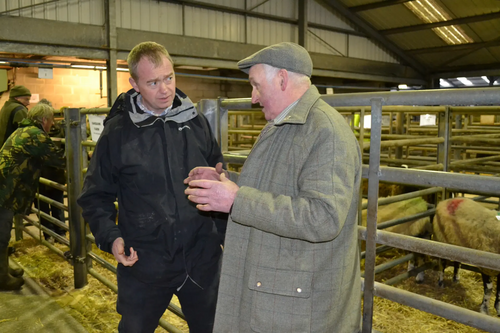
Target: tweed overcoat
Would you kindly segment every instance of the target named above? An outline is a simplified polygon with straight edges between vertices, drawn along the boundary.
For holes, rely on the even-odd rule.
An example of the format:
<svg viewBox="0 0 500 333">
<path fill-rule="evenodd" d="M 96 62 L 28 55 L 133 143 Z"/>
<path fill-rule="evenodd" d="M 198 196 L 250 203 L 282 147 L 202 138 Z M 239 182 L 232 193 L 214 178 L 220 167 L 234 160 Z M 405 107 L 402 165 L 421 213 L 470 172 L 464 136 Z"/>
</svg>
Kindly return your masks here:
<svg viewBox="0 0 500 333">
<path fill-rule="evenodd" d="M 358 332 L 360 327 L 360 277 L 357 241 L 357 210 L 361 172 L 361 157 L 358 143 L 346 121 L 336 110 L 321 100 L 317 88 L 312 85 L 281 123 L 262 133 L 249 155 L 237 180 L 239 187 L 228 223 L 214 332 L 221 333 L 250 332 L 318 332 L 329 333 Z M 231 174 L 231 179 L 236 181 L 236 175 Z"/>
</svg>

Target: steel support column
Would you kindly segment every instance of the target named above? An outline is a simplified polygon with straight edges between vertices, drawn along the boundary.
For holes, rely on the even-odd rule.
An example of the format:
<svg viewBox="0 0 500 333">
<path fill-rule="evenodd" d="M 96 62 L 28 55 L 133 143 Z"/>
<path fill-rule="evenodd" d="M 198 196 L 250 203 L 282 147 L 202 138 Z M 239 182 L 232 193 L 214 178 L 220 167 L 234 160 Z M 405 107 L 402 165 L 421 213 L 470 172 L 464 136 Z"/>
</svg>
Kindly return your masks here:
<svg viewBox="0 0 500 333">
<path fill-rule="evenodd" d="M 81 214 L 81 210 L 76 201 L 80 194 L 83 180 L 82 173 L 82 154 L 80 153 L 81 141 L 81 122 L 84 117 L 80 117 L 79 109 L 74 108 L 66 109 L 65 115 L 66 129 L 66 151 L 68 178 L 68 205 L 69 219 L 70 241 L 70 249 L 73 260 L 74 274 L 74 284 L 75 288 L 81 288 L 88 284 L 87 275 L 87 261 L 88 261 L 85 236 L 86 232 L 85 224 Z"/>
</svg>

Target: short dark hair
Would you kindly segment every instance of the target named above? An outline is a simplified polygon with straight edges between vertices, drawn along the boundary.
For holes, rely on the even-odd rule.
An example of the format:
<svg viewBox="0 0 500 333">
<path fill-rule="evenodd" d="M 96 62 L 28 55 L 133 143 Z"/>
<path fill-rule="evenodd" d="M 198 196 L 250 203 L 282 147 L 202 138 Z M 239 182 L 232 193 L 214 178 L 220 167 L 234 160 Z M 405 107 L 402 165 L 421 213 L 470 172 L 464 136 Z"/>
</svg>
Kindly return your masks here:
<svg viewBox="0 0 500 333">
<path fill-rule="evenodd" d="M 137 68 L 138 64 L 143 57 L 147 57 L 155 66 L 159 66 L 162 62 L 162 56 L 166 57 L 170 61 L 173 67 L 173 61 L 165 47 L 155 42 L 147 41 L 149 42 L 143 42 L 135 46 L 131 51 L 128 56 L 127 61 L 129 68 L 130 74 L 134 80 L 138 80 Z"/>
</svg>

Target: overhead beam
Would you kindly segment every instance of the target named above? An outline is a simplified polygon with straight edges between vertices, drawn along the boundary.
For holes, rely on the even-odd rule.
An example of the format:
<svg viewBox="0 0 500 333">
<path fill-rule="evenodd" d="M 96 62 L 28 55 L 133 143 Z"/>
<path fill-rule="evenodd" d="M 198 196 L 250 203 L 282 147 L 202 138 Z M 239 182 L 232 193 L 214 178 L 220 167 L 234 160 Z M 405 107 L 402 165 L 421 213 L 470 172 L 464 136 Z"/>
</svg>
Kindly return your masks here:
<svg viewBox="0 0 500 333">
<path fill-rule="evenodd" d="M 354 12 L 358 12 L 363 11 L 376 9 L 395 5 L 400 4 L 411 1 L 413 0 L 385 0 L 387 1 L 383 1 L 372 3 L 355 6 L 349 7 L 350 10 Z"/>
<path fill-rule="evenodd" d="M 0 29 L 0 52 L 47 56 L 75 57 L 97 60 L 109 60 L 111 49 L 116 50 L 116 60 L 125 60 L 131 49 L 137 44 L 146 40 L 154 41 L 165 45 L 178 64 L 184 62 L 197 63 L 198 66 L 237 69 L 236 62 L 260 50 L 263 46 L 218 40 L 128 29 L 116 28 L 116 47 L 114 32 L 110 35 L 106 33 L 105 27 L 83 24 L 35 19 L 23 17 L 16 17 L 0 16 L 0 26 L 7 27 Z M 310 53 L 314 66 L 318 76 L 337 77 L 359 80 L 393 82 L 405 82 L 413 80 L 421 80 L 422 76 L 411 67 L 396 63 L 390 63 L 316 53 Z M 113 43 L 113 48 L 106 47 L 110 36 Z M 23 26 L 23 29 L 13 28 Z"/>
<path fill-rule="evenodd" d="M 485 47 L 489 47 L 489 46 L 497 43 L 500 42 L 500 37 L 497 37 L 497 38 L 493 40 L 488 42 L 483 46 L 476 46 L 472 48 L 467 50 L 466 52 L 459 54 L 456 56 L 446 60 L 434 67 L 443 67 L 460 59 L 481 49 Z"/>
<path fill-rule="evenodd" d="M 435 70 L 428 75 L 432 78 L 448 78 L 465 76 L 466 77 L 491 76 L 500 76 L 500 63 L 493 64 L 483 65 L 473 67 L 469 66 L 461 66 L 451 67 L 445 68 L 441 70 Z M 492 67 L 497 67 L 496 69 L 492 69 Z"/>
<path fill-rule="evenodd" d="M 338 0 L 315 0 L 319 3 L 328 8 L 334 9 L 342 15 L 350 20 L 369 36 L 377 41 L 391 51 L 397 55 L 410 66 L 423 75 L 425 74 L 426 68 L 420 63 L 415 59 L 407 54 L 401 49 L 398 47 L 391 41 L 381 34 L 365 21 L 352 12 L 344 5 Z"/>
<path fill-rule="evenodd" d="M 450 52 L 465 51 L 471 49 L 481 48 L 493 46 L 500 45 L 500 41 L 496 41 L 473 43 L 450 45 L 436 47 L 426 48 L 410 49 L 405 51 L 414 55 L 423 54 L 437 53 L 446 52 Z"/>
<path fill-rule="evenodd" d="M 306 47 L 306 41 L 308 28 L 307 13 L 307 0 L 298 0 L 298 44 L 304 47 Z"/>
<path fill-rule="evenodd" d="M 427 23 L 395 28 L 380 30 L 380 34 L 386 35 L 411 32 L 430 29 L 440 27 L 454 25 L 458 25 L 491 20 L 495 20 L 500 18 L 500 12 L 495 12 L 495 13 L 473 16 L 432 23 Z"/>
</svg>

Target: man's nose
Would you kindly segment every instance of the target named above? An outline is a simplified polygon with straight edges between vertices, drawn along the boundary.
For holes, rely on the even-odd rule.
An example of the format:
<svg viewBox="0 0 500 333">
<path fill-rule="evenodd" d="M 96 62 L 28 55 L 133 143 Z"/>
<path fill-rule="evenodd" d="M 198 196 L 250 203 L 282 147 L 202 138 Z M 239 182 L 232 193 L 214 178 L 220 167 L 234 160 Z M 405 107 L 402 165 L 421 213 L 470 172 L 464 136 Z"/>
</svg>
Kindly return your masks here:
<svg viewBox="0 0 500 333">
<path fill-rule="evenodd" d="M 259 102 L 258 95 L 253 89 L 252 91 L 252 104 L 255 104 Z"/>
</svg>

